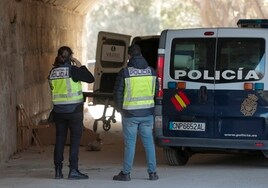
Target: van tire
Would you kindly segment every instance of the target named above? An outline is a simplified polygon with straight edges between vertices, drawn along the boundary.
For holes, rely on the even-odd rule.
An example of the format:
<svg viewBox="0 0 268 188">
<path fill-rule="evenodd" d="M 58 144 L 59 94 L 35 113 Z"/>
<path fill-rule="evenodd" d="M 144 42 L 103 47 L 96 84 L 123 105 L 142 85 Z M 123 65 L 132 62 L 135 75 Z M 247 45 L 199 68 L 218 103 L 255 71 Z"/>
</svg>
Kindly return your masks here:
<svg viewBox="0 0 268 188">
<path fill-rule="evenodd" d="M 185 151 L 180 148 L 163 148 L 165 158 L 168 164 L 172 166 L 181 166 L 185 165 L 188 161 L 189 160 L 189 156 Z"/>
</svg>

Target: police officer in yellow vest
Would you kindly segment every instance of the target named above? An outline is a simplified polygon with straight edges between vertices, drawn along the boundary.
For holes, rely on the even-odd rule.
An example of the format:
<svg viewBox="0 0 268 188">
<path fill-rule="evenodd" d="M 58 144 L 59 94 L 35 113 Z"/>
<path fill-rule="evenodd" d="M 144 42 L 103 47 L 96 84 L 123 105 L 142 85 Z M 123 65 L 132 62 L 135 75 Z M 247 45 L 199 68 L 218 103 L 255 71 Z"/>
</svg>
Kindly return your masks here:
<svg viewBox="0 0 268 188">
<path fill-rule="evenodd" d="M 53 106 L 53 119 L 55 123 L 56 127 L 56 142 L 54 150 L 54 154 L 55 176 L 56 179 L 63 179 L 62 167 L 64 158 L 64 148 L 66 141 L 68 130 L 70 130 L 70 140 L 69 163 L 69 172 L 68 179 L 86 179 L 89 177 L 85 174 L 81 173 L 78 169 L 78 157 L 81 135 L 82 137 L 83 125 L 83 104 L 84 100 L 83 97 L 81 81 L 85 82 L 90 83 L 94 82 L 94 76 L 90 73 L 86 67 L 81 65 L 81 64 L 76 58 L 72 57 L 73 51 L 67 46 L 63 46 L 58 49 L 58 53 L 52 68 L 48 77 L 51 89 Z"/>
<path fill-rule="evenodd" d="M 147 167 L 147 171 L 149 175 L 149 180 L 157 180 L 158 176 L 156 170 L 156 163 L 155 148 L 152 131 L 154 119 L 153 115 L 154 111 L 154 97 L 158 87 L 158 82 L 156 78 L 156 73 L 154 69 L 148 65 L 147 61 L 142 56 L 140 47 L 137 45 L 133 45 L 129 47 L 128 52 L 130 58 L 127 67 L 123 68 L 118 74 L 114 89 L 114 96 L 115 108 L 122 114 L 122 124 L 125 148 L 124 149 L 124 155 L 123 168 L 121 172 L 113 177 L 113 180 L 124 181 L 131 181 L 130 174 L 133 164 L 137 133 L 140 135 L 146 153 Z"/>
</svg>

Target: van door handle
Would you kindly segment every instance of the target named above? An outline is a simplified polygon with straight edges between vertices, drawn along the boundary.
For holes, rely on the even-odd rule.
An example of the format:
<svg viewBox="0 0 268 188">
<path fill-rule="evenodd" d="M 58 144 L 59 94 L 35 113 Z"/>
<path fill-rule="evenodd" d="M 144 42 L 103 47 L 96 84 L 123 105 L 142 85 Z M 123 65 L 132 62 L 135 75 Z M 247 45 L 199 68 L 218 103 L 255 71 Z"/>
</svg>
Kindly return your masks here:
<svg viewBox="0 0 268 188">
<path fill-rule="evenodd" d="M 199 103 L 203 104 L 207 102 L 207 97 L 208 99 L 207 94 L 207 87 L 205 86 L 201 86 L 199 90 L 198 97 Z"/>
</svg>

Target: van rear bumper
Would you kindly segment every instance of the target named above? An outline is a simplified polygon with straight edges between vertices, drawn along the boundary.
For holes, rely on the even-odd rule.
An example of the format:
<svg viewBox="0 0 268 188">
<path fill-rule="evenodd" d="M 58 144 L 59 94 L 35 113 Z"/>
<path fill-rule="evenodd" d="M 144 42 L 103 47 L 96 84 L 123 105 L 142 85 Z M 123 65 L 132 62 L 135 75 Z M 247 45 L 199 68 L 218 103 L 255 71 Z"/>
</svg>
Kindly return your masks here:
<svg viewBox="0 0 268 188">
<path fill-rule="evenodd" d="M 174 137 L 170 137 L 158 136 L 155 138 L 156 144 L 157 146 L 164 147 L 188 147 L 209 148 L 214 148 L 231 149 L 252 150 L 268 150 L 268 140 L 263 140 L 235 139 L 222 139 L 204 138 L 200 138 Z"/>
</svg>

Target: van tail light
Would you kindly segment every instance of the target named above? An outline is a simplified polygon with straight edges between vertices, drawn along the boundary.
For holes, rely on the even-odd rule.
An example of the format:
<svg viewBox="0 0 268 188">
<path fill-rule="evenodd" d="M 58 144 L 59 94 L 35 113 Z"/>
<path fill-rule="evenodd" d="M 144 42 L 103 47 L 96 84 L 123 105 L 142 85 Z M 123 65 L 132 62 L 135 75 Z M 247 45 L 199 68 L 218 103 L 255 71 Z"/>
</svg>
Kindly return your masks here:
<svg viewBox="0 0 268 188">
<path fill-rule="evenodd" d="M 248 82 L 244 83 L 244 90 L 253 90 L 253 83 L 246 83 Z"/>
<path fill-rule="evenodd" d="M 244 90 L 264 90 L 264 83 L 260 82 L 261 83 L 253 83 L 245 82 L 244 85 Z"/>
<path fill-rule="evenodd" d="M 214 32 L 212 31 L 207 31 L 203 34 L 206 36 L 213 36 L 214 34 Z"/>
<path fill-rule="evenodd" d="M 255 143 L 255 146 L 258 147 L 264 147 L 264 143 Z"/>
<path fill-rule="evenodd" d="M 163 95 L 163 72 L 164 68 L 163 70 L 164 66 L 164 55 L 158 55 L 157 70 L 157 76 L 159 83 L 159 89 L 157 95 L 157 97 L 161 97 L 162 99 Z"/>
<path fill-rule="evenodd" d="M 168 89 L 185 89 L 186 87 L 186 82 L 177 82 L 172 81 L 168 82 L 168 87 L 167 85 Z"/>
<path fill-rule="evenodd" d="M 257 90 L 264 90 L 264 83 L 255 83 L 254 87 L 256 91 Z"/>
</svg>

